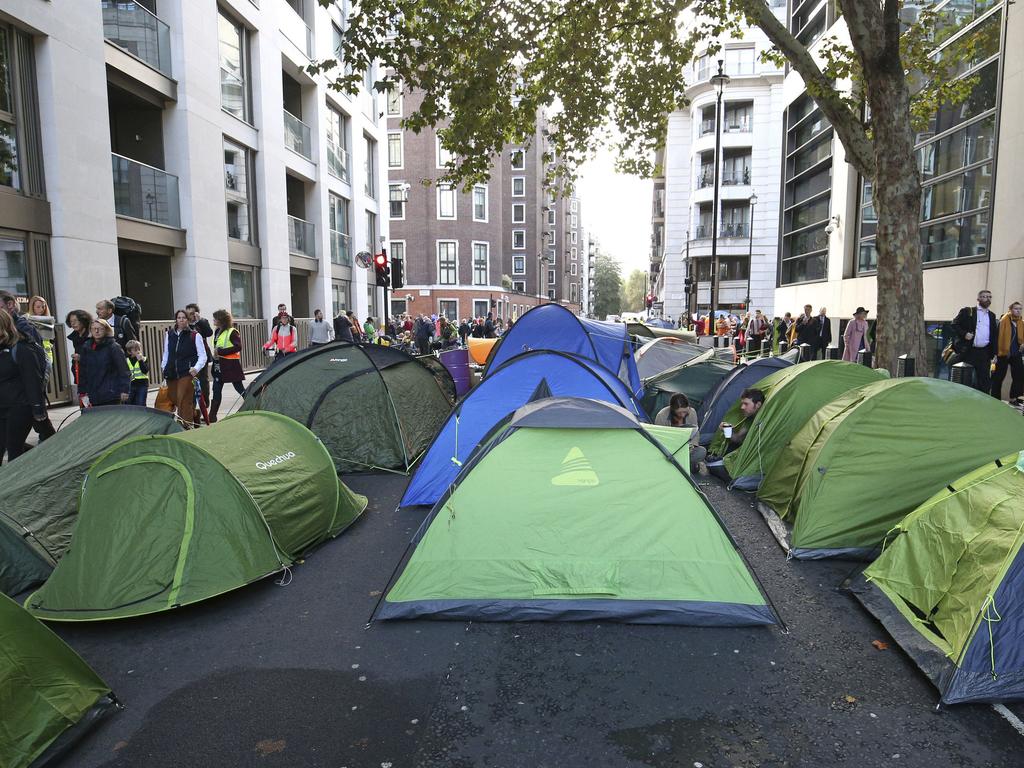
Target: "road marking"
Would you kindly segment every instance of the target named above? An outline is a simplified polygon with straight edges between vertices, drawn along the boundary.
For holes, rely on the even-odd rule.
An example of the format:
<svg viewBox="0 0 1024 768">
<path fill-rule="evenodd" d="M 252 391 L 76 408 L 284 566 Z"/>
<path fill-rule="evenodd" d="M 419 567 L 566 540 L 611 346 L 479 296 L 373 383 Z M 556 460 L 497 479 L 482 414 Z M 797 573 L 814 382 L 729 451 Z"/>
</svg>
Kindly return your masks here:
<svg viewBox="0 0 1024 768">
<path fill-rule="evenodd" d="M 1002 704 L 993 704 L 992 708 L 1004 718 L 1020 735 L 1024 736 L 1024 722 L 1019 718 L 1004 705 Z"/>
</svg>

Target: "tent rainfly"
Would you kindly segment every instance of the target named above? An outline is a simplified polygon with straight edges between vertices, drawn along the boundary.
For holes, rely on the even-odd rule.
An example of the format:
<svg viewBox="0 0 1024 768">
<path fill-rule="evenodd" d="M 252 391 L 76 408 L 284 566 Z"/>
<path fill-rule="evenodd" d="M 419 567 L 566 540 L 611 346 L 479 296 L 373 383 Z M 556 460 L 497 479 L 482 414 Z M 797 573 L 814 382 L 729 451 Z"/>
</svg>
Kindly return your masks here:
<svg viewBox="0 0 1024 768">
<path fill-rule="evenodd" d="M 840 556 L 861 558 L 875 555 L 887 532 L 912 510 L 956 478 L 974 469 L 980 461 L 992 461 L 1024 446 L 1024 421 L 1003 403 L 973 389 L 949 381 L 920 377 L 881 380 L 846 392 L 817 411 L 782 450 L 758 491 L 759 507 L 776 536 L 793 557 L 809 559 Z M 788 531 L 781 521 L 793 526 Z"/>
<path fill-rule="evenodd" d="M 426 447 L 451 410 L 451 404 L 445 392 L 454 391 L 454 383 L 446 369 L 431 370 L 406 353 L 386 346 L 334 343 L 313 348 L 291 356 L 264 372 L 247 390 L 241 411 L 260 410 L 277 412 L 295 419 L 319 436 L 330 453 L 339 472 L 386 470 L 407 472 Z M 437 376 L 448 377 L 444 387 L 438 385 Z"/>
<path fill-rule="evenodd" d="M 170 414 L 153 409 L 131 406 L 106 406 L 88 409 L 50 438 L 14 461 L 0 467 L 0 487 L 5 491 L 0 496 L 0 591 L 13 596 L 45 581 L 68 548 L 77 517 L 78 492 L 89 466 L 99 455 L 120 441 L 133 436 L 176 433 L 182 430 Z"/>
<path fill-rule="evenodd" d="M 434 506 L 414 538 L 395 582 L 387 588 L 375 615 L 382 619 L 437 618 L 498 621 L 599 619 L 625 622 L 722 626 L 773 624 L 776 616 L 721 521 L 675 457 L 688 449 L 690 430 L 641 424 L 631 412 L 607 402 L 575 398 L 548 398 L 524 405 L 473 454 L 447 492 Z"/>
<path fill-rule="evenodd" d="M 724 378 L 702 403 L 698 411 L 698 418 L 700 425 L 700 444 L 707 446 L 711 444 L 726 413 L 732 405 L 738 401 L 742 392 L 747 388 L 752 387 L 773 372 L 794 365 L 790 360 L 780 357 L 757 358 L 751 362 L 738 365 Z"/>
<path fill-rule="evenodd" d="M 349 491 L 338 479 L 327 450 L 313 434 L 293 420 L 275 413 L 254 411 L 234 414 L 209 429 L 187 431 L 175 435 L 133 438 L 114 447 L 92 464 L 83 486 L 74 543 L 44 586 L 26 599 L 26 608 L 38 618 L 67 621 L 123 618 L 172 609 L 224 593 L 289 567 L 307 550 L 342 531 L 366 508 L 366 499 Z"/>
<path fill-rule="evenodd" d="M 724 457 L 724 464 L 736 487 L 751 491 L 757 488 L 783 448 L 812 415 L 844 392 L 888 377 L 887 371 L 845 361 L 823 360 L 798 364 L 779 370 L 757 382 L 755 386 L 764 392 L 765 400 L 750 427 L 749 439 Z M 739 426 L 746 426 L 737 400 L 720 420 Z"/>
<path fill-rule="evenodd" d="M 640 414 L 641 410 L 622 381 L 595 362 L 566 353 L 543 350 L 536 350 L 518 355 L 510 359 L 466 395 L 458 404 L 438 433 L 416 470 L 402 500 L 402 505 L 433 505 L 444 493 L 457 476 L 460 468 L 477 446 L 496 425 L 525 403 L 545 397 L 558 396 L 588 397 L 614 403 Z"/>
<path fill-rule="evenodd" d="M 881 556 L 849 585 L 855 596 L 883 625 L 939 689 L 942 703 L 1024 701 L 1024 604 L 1024 552 L 1024 507 L 1019 503 L 1024 494 L 1024 454 L 1014 453 L 988 464 L 950 484 L 903 519 Z"/>
<path fill-rule="evenodd" d="M 658 337 L 647 342 L 636 351 L 635 356 L 639 375 L 644 382 L 663 372 L 681 365 L 704 361 L 714 357 L 714 349 L 666 337 Z"/>
<path fill-rule="evenodd" d="M 483 376 L 492 375 L 503 363 L 522 352 L 540 349 L 566 352 L 594 361 L 623 379 L 637 398 L 643 392 L 626 324 L 599 321 L 581 318 L 559 304 L 542 304 L 531 309 L 523 315 L 492 349 Z"/>
<path fill-rule="evenodd" d="M 117 703 L 109 688 L 84 661 L 55 634 L 11 600 L 0 594 L 0 714 L 0 764 L 6 768 L 28 768 L 58 759 L 103 716 L 115 710 Z"/>
</svg>

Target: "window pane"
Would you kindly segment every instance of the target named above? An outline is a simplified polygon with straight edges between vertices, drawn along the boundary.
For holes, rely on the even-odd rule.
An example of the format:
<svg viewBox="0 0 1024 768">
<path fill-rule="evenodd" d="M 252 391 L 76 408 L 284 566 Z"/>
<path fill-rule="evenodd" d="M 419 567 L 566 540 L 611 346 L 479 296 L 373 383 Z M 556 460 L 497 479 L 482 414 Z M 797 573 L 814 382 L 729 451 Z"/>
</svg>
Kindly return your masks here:
<svg viewBox="0 0 1024 768">
<path fill-rule="evenodd" d="M 255 317 L 255 301 L 253 281 L 253 274 L 252 270 L 230 269 L 230 284 L 231 312 L 234 318 L 250 318 Z"/>
<path fill-rule="evenodd" d="M 484 222 L 487 218 L 487 191 L 486 187 L 476 186 L 473 191 L 474 219 Z"/>
<path fill-rule="evenodd" d="M 403 164 L 402 134 L 398 133 L 392 133 L 388 135 L 388 159 L 389 167 L 394 168 L 401 168 Z"/>
<path fill-rule="evenodd" d="M 965 165 L 992 158 L 995 146 L 994 138 L 995 116 L 993 115 L 917 149 L 918 160 L 923 180 L 927 180 L 953 171 Z"/>
<path fill-rule="evenodd" d="M 372 253 L 377 253 L 377 235 L 376 214 L 366 211 L 366 237 L 367 249 Z"/>
<path fill-rule="evenodd" d="M 829 215 L 830 197 L 826 196 L 795 208 L 788 214 L 790 221 L 786 231 L 791 231 L 827 220 Z"/>
<path fill-rule="evenodd" d="M 252 242 L 251 231 L 250 189 L 248 183 L 248 150 L 225 139 L 223 143 L 228 237 L 245 242 Z"/>
<path fill-rule="evenodd" d="M 402 98 L 401 89 L 398 84 L 392 84 L 387 91 L 387 114 L 390 116 L 401 116 L 402 112 Z"/>
<path fill-rule="evenodd" d="M 9 33 L 7 29 L 0 28 L 0 111 L 14 113 L 12 87 L 12 69 L 10 52 Z"/>
<path fill-rule="evenodd" d="M 474 281 L 474 285 L 486 285 L 488 281 L 488 255 L 489 249 L 487 244 L 479 243 L 473 244 L 473 259 Z"/>
<path fill-rule="evenodd" d="M 929 123 L 927 134 L 918 136 L 918 141 L 926 140 L 930 135 L 944 132 L 994 107 L 998 82 L 998 61 L 993 61 L 973 75 L 978 81 L 971 93 L 963 102 L 953 105 L 946 104 L 936 112 Z"/>
<path fill-rule="evenodd" d="M 222 14 L 218 15 L 219 50 L 221 85 L 221 100 L 223 109 L 241 119 L 247 119 L 247 108 L 244 53 L 244 29 Z"/>
<path fill-rule="evenodd" d="M 20 182 L 18 168 L 18 151 L 15 125 L 0 119 L 0 186 L 20 188 Z"/>
<path fill-rule="evenodd" d="M 440 242 L 438 245 L 438 262 L 439 266 L 438 283 L 445 285 L 453 285 L 457 283 L 456 266 L 456 243 L 452 242 Z"/>
<path fill-rule="evenodd" d="M 349 161 L 347 149 L 347 118 L 335 109 L 328 107 L 327 114 L 327 130 L 326 134 L 328 162 L 328 172 L 345 182 L 349 182 Z"/>
<path fill-rule="evenodd" d="M 937 218 L 955 213 L 987 207 L 991 192 L 991 166 L 987 164 L 981 167 L 924 188 L 922 196 L 922 220 Z"/>
<path fill-rule="evenodd" d="M 512 195 L 518 197 L 525 196 L 525 178 L 521 177 L 514 177 L 512 181 Z"/>
<path fill-rule="evenodd" d="M 959 219 L 921 228 L 922 261 L 928 263 L 961 258 L 972 258 L 986 255 L 989 225 L 987 212 L 965 219 Z"/>
<path fill-rule="evenodd" d="M 438 188 L 438 218 L 455 218 L 456 214 L 455 201 L 455 189 L 449 186 L 442 186 Z"/>
<path fill-rule="evenodd" d="M 787 260 L 782 262 L 782 283 L 786 284 L 825 279 L 826 259 L 825 253 Z"/>
<path fill-rule="evenodd" d="M 525 223 L 525 204 L 513 204 L 512 209 L 513 214 L 512 219 L 513 223 Z"/>
<path fill-rule="evenodd" d="M 28 290 L 26 272 L 26 258 L 24 242 L 16 239 L 0 237 L 0 289 L 8 291 L 18 297 L 28 297 Z"/>
<path fill-rule="evenodd" d="M 376 151 L 376 142 L 365 136 L 365 150 L 364 171 L 365 175 L 364 186 L 364 191 L 367 196 L 371 198 L 376 198 L 376 165 L 375 161 Z"/>
</svg>

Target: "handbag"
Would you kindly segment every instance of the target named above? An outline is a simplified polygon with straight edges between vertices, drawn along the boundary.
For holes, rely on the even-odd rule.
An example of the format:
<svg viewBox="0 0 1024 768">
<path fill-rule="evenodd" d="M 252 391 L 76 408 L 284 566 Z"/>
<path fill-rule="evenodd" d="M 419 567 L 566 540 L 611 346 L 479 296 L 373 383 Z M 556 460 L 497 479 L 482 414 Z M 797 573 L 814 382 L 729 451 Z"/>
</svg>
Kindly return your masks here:
<svg viewBox="0 0 1024 768">
<path fill-rule="evenodd" d="M 156 409 L 168 412 L 174 412 L 174 404 L 169 394 L 168 386 L 164 385 L 161 385 L 158 390 L 154 406 Z"/>
<path fill-rule="evenodd" d="M 941 357 L 944 364 L 951 366 L 958 362 L 960 358 L 960 356 L 955 349 L 954 342 L 951 341 L 941 352 Z"/>
</svg>

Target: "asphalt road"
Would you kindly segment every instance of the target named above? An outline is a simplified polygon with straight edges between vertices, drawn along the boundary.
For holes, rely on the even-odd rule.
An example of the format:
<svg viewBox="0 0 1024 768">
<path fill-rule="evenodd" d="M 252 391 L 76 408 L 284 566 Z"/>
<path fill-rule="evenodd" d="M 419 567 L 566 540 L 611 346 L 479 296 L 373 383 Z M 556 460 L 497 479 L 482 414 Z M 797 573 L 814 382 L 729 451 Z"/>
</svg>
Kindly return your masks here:
<svg viewBox="0 0 1024 768">
<path fill-rule="evenodd" d="M 178 612 L 134 620 L 76 625 L 52 625 L 114 689 L 125 709 L 102 723 L 61 765 L 166 767 L 219 766 L 374 768 L 493 766 L 666 766 L 718 768 L 724 766 L 1024 766 L 1024 738 L 990 707 L 970 705 L 936 711 L 937 692 L 895 644 L 880 652 L 871 643 L 887 634 L 850 596 L 834 590 L 853 566 L 843 562 L 787 562 L 748 498 L 701 479 L 790 628 L 710 629 L 583 623 L 478 623 L 421 621 L 364 625 L 423 513 L 395 509 L 406 478 L 364 475 L 347 481 L 372 499 L 368 512 L 350 530 L 313 553 L 285 587 L 268 580 Z"/>
</svg>

